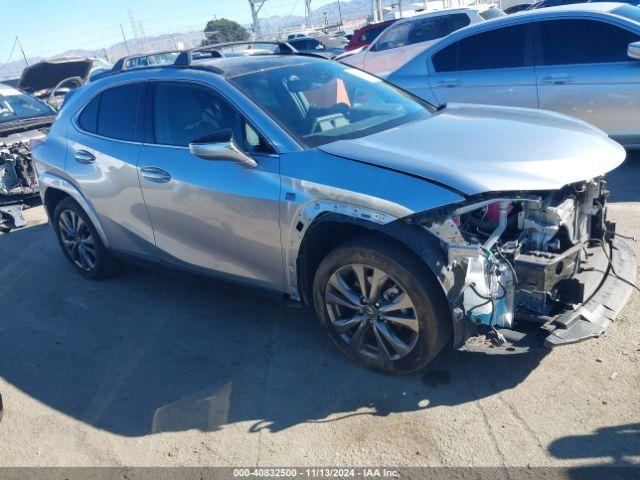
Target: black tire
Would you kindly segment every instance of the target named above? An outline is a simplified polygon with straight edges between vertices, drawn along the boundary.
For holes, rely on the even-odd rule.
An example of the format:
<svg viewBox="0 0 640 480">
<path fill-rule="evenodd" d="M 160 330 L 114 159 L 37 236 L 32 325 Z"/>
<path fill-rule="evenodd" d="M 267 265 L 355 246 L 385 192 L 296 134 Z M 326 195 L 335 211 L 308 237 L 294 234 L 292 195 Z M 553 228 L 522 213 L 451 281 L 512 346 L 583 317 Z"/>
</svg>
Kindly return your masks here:
<svg viewBox="0 0 640 480">
<path fill-rule="evenodd" d="M 75 270 L 88 279 L 96 280 L 108 277 L 114 274 L 117 270 L 118 265 L 117 261 L 110 256 L 93 224 L 88 216 L 78 203 L 70 198 L 63 198 L 57 205 L 55 209 L 52 221 L 59 244 L 65 256 Z M 65 245 L 61 231 L 64 227 L 61 223 L 61 218 L 64 214 L 66 216 L 72 214 L 78 216 L 87 228 L 82 231 L 86 240 L 86 235 L 90 234 L 94 249 L 94 255 L 91 257 L 95 259 L 94 265 L 90 268 L 82 268 L 72 256 Z"/>
<path fill-rule="evenodd" d="M 422 369 L 436 357 L 451 337 L 452 325 L 450 313 L 442 288 L 428 268 L 414 255 L 401 246 L 377 237 L 371 237 L 349 241 L 330 252 L 321 262 L 315 274 L 313 285 L 313 296 L 315 309 L 319 319 L 337 346 L 348 356 L 364 366 L 388 373 L 401 374 L 411 373 Z M 336 284 L 334 275 L 351 268 L 352 264 L 365 266 L 366 277 L 365 284 L 371 286 L 374 282 L 374 269 L 379 269 L 388 274 L 393 288 L 404 290 L 411 302 L 412 308 L 401 312 L 408 312 L 413 326 L 417 320 L 420 329 L 415 332 L 393 322 L 389 323 L 385 317 L 370 317 L 370 312 L 354 314 L 360 317 L 364 316 L 368 319 L 370 332 L 366 334 L 372 343 L 377 343 L 377 352 L 385 350 L 397 353 L 393 348 L 380 348 L 380 331 L 374 332 L 373 324 L 378 329 L 380 322 L 401 329 L 399 333 L 407 338 L 411 337 L 412 350 L 404 356 L 396 359 L 372 357 L 372 353 L 363 354 L 350 345 L 345 337 L 357 329 L 357 323 L 349 333 L 337 331 L 331 316 L 336 317 L 336 307 L 340 310 L 346 307 L 334 303 L 327 307 L 325 295 L 329 295 L 327 288 L 330 278 Z M 348 307 L 345 313 L 345 318 L 351 314 L 353 309 Z M 388 347 L 392 343 L 382 342 Z M 331 292 L 336 293 L 332 285 Z M 393 297 L 389 303 L 396 301 Z M 358 289 L 354 287 L 350 292 Z"/>
</svg>

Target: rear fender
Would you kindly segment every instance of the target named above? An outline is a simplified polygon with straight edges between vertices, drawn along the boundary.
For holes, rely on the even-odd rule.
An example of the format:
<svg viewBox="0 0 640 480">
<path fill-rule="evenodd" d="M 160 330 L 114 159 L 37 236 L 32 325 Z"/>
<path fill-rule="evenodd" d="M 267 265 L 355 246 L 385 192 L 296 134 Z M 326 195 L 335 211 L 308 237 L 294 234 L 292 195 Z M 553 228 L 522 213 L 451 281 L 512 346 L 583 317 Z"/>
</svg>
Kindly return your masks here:
<svg viewBox="0 0 640 480">
<path fill-rule="evenodd" d="M 45 172 L 40 174 L 38 178 L 40 191 L 43 201 L 46 202 L 47 196 L 47 192 L 51 189 L 60 191 L 68 195 L 79 204 L 88 216 L 93 224 L 101 239 L 106 248 L 109 248 L 109 244 L 103 228 L 93 207 L 91 204 L 74 185 L 67 180 L 51 172 Z M 49 218 L 51 224 L 53 219 Z"/>
</svg>

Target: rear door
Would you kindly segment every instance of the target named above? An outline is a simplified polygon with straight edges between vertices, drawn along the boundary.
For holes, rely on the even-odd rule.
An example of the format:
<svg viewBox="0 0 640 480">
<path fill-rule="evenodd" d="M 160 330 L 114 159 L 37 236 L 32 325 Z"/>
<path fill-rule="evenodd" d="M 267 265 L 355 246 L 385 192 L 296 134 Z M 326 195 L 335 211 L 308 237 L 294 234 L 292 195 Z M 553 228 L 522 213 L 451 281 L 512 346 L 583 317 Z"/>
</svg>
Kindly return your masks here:
<svg viewBox="0 0 640 480">
<path fill-rule="evenodd" d="M 136 167 L 142 148 L 142 97 L 147 83 L 141 82 L 114 86 L 93 97 L 81 111 L 68 132 L 69 150 L 66 164 L 67 170 L 95 210 L 112 249 L 136 256 L 155 259 L 155 249 L 152 229 L 140 189 Z"/>
<path fill-rule="evenodd" d="M 537 108 L 538 103 L 535 71 L 533 65 L 531 41 L 531 27 L 525 23 L 480 32 L 461 39 L 434 53 L 428 62 L 430 86 L 439 103 L 460 102 L 504 105 Z"/>
<path fill-rule="evenodd" d="M 536 53 L 535 57 L 540 108 L 556 111 L 579 118 L 595 125 L 625 144 L 640 144 L 640 62 L 632 60 L 627 56 L 627 44 L 640 40 L 640 35 L 619 25 L 602 20 L 584 19 L 560 19 L 544 21 L 534 24 L 536 35 Z"/>
<path fill-rule="evenodd" d="M 279 196 L 280 190 L 279 157 L 265 139 L 235 108 L 210 86 L 196 83 L 167 81 L 151 83 L 147 103 L 147 111 L 153 112 L 147 124 L 147 137 L 139 162 L 140 183 L 151 221 L 159 254 L 163 262 L 205 273 L 214 272 L 276 290 L 282 289 L 283 277 L 279 221 Z M 202 159 L 191 154 L 188 147 L 189 143 L 223 129 L 231 129 L 237 144 L 258 163 L 257 168 L 250 168 L 231 161 Z"/>
</svg>

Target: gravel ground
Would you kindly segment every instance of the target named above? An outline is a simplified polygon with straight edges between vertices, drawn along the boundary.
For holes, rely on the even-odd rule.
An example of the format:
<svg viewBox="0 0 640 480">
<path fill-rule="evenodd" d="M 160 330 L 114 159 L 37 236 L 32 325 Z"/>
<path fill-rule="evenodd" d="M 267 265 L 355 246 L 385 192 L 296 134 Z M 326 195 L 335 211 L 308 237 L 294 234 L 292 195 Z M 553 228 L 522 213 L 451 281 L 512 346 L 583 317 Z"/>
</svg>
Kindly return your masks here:
<svg viewBox="0 0 640 480">
<path fill-rule="evenodd" d="M 540 354 L 503 358 L 444 351 L 424 373 L 408 377 L 390 377 L 360 368 L 341 356 L 308 311 L 288 308 L 265 294 L 231 284 L 131 267 L 105 282 L 86 282 L 71 270 L 60 252 L 40 207 L 28 212 L 30 226 L 0 238 L 0 388 L 6 410 L 0 425 L 0 465 L 9 466 L 293 466 L 318 465 L 539 466 L 640 465 L 640 297 L 635 293 L 618 320 L 602 338 Z M 640 155 L 609 175 L 613 196 L 609 212 L 623 234 L 640 236 Z"/>
</svg>

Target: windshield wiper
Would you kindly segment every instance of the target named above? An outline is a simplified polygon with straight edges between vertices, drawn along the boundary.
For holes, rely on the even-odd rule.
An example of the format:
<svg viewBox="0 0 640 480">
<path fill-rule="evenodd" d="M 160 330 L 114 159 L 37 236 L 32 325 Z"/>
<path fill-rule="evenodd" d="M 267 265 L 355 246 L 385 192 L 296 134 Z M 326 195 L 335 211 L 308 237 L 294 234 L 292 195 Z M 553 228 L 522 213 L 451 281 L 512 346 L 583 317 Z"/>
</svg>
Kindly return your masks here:
<svg viewBox="0 0 640 480">
<path fill-rule="evenodd" d="M 54 116 L 45 116 L 41 117 L 33 117 L 13 120 L 5 122 L 0 122 L 0 131 L 12 130 L 41 124 L 53 122 Z"/>
</svg>

